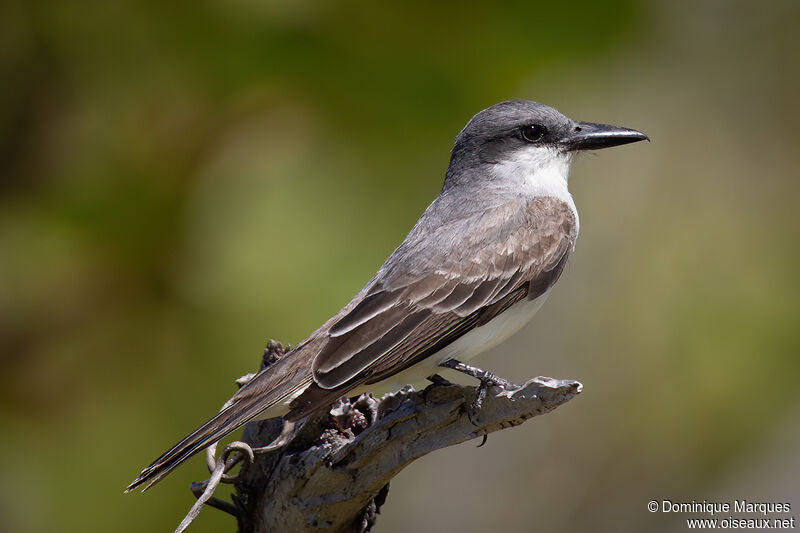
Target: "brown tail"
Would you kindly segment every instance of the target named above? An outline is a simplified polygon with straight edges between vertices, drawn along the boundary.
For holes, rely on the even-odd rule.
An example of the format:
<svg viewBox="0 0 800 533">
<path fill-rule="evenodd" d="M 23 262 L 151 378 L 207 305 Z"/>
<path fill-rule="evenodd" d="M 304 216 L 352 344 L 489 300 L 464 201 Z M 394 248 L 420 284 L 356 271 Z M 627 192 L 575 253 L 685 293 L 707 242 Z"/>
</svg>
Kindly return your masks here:
<svg viewBox="0 0 800 533">
<path fill-rule="evenodd" d="M 221 411 L 163 454 L 144 470 L 126 489 L 127 493 L 144 484 L 143 491 L 156 483 L 193 455 L 256 417 L 260 414 L 289 396 L 300 387 L 308 385 L 311 381 L 310 370 L 299 364 L 299 360 L 290 353 L 278 360 L 275 364 L 260 372 L 241 388 Z"/>
<path fill-rule="evenodd" d="M 223 410 L 163 454 L 150 465 L 142 470 L 141 474 L 125 489 L 125 494 L 144 484 L 143 491 L 162 479 L 174 469 L 196 453 L 243 425 L 255 417 L 269 405 L 261 409 L 248 409 L 239 404 L 234 404 Z"/>
</svg>

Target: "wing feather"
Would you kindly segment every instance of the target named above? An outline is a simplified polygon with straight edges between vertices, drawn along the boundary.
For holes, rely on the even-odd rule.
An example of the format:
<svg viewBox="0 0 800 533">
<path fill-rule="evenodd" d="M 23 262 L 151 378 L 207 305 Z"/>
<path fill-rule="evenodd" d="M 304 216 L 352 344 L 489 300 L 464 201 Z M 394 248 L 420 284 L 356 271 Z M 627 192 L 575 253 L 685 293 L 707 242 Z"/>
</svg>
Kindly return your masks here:
<svg viewBox="0 0 800 533">
<path fill-rule="evenodd" d="M 509 204 L 497 210 L 492 220 L 485 220 L 486 214 L 481 214 L 482 235 L 473 234 L 471 239 L 482 245 L 457 249 L 443 244 L 437 251 L 422 246 L 419 258 L 409 251 L 401 258 L 405 269 L 392 268 L 392 257 L 366 288 L 362 300 L 330 326 L 328 339 L 321 347 L 312 365 L 314 382 L 324 390 L 343 390 L 390 375 L 425 357 L 478 325 L 486 322 L 526 295 L 534 298 L 548 289 L 559 276 L 575 238 L 576 222 L 571 208 L 556 198 L 538 198 L 520 206 Z M 462 231 L 473 230 L 476 223 L 467 221 Z M 472 249 L 472 256 L 466 256 L 465 248 Z M 401 253 L 402 245 L 393 256 Z"/>
</svg>

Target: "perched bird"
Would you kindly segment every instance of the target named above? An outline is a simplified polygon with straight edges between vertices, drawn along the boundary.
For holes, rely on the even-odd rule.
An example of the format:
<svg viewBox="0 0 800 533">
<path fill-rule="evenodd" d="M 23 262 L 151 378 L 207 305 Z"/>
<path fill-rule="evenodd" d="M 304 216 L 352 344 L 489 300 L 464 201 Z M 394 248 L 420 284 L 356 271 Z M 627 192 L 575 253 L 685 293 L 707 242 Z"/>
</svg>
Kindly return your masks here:
<svg viewBox="0 0 800 533">
<path fill-rule="evenodd" d="M 442 189 L 406 237 L 367 284 L 339 312 L 273 364 L 261 370 L 229 400 L 221 411 L 146 467 L 125 491 L 157 482 L 186 459 L 251 420 L 282 416 L 288 422 L 297 421 L 343 396 L 419 382 L 449 367 L 480 379 L 483 392 L 488 385 L 509 385 L 490 373 L 467 365 L 463 362 L 502 341 L 526 324 L 542 305 L 561 274 L 578 235 L 578 214 L 568 187 L 568 173 L 576 152 L 609 147 L 650 139 L 636 130 L 600 124 L 573 121 L 549 106 L 520 100 L 497 103 L 472 117 L 456 138 Z"/>
</svg>

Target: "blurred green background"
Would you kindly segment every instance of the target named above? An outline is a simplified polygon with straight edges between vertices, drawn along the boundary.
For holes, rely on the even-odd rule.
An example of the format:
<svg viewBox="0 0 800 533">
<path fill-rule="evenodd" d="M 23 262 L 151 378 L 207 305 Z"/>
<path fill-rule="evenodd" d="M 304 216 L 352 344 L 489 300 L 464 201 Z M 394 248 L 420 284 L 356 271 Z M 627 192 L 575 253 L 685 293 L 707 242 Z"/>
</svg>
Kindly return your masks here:
<svg viewBox="0 0 800 533">
<path fill-rule="evenodd" d="M 197 457 L 146 495 L 121 493 L 142 467 L 216 410 L 235 389 L 233 379 L 257 367 L 267 338 L 296 343 L 347 302 L 399 242 L 440 187 L 453 137 L 472 114 L 500 100 L 520 97 L 542 101 L 576 119 L 619 124 L 647 132 L 654 141 L 582 157 L 573 168 L 571 187 L 581 214 L 582 234 L 564 276 L 534 324 L 477 362 L 517 382 L 536 375 L 580 379 L 585 393 L 555 413 L 492 436 L 481 450 L 471 443 L 424 457 L 395 478 L 377 531 L 531 531 L 535 526 L 554 531 L 684 531 L 684 516 L 647 513 L 649 499 L 789 501 L 800 515 L 800 346 L 798 196 L 800 2 L 793 1 L 628 1 L 403 3 L 233 0 L 188 2 L 71 2 L 6 0 L 0 18 L 0 238 L 0 526 L 3 531 L 169 531 L 193 502 L 188 483 L 205 476 Z M 215 510 L 205 510 L 193 531 L 234 530 L 233 520 Z"/>
</svg>

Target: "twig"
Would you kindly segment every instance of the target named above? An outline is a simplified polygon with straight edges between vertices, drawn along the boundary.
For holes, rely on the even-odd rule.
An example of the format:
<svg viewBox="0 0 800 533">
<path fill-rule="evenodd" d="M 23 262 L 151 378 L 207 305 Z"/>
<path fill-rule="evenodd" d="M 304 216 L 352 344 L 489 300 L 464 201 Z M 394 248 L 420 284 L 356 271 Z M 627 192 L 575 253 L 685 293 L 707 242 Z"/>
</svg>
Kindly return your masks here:
<svg viewBox="0 0 800 533">
<path fill-rule="evenodd" d="M 208 504 L 231 514 L 237 517 L 237 510 L 235 506 L 227 502 L 211 497 L 228 470 L 234 466 L 244 458 L 248 459 L 243 465 L 238 475 L 228 477 L 230 483 L 236 482 L 246 466 L 253 463 L 254 457 L 252 448 L 244 442 L 236 441 L 227 445 L 216 462 L 208 480 L 198 483 L 193 483 L 191 489 L 197 500 L 175 531 L 175 533 L 183 533 L 197 516 L 204 505 Z M 216 442 L 208 448 L 212 449 L 211 455 L 216 447 Z M 238 452 L 232 458 L 230 455 L 233 451 Z M 228 462 L 229 456 L 232 459 Z"/>
</svg>

